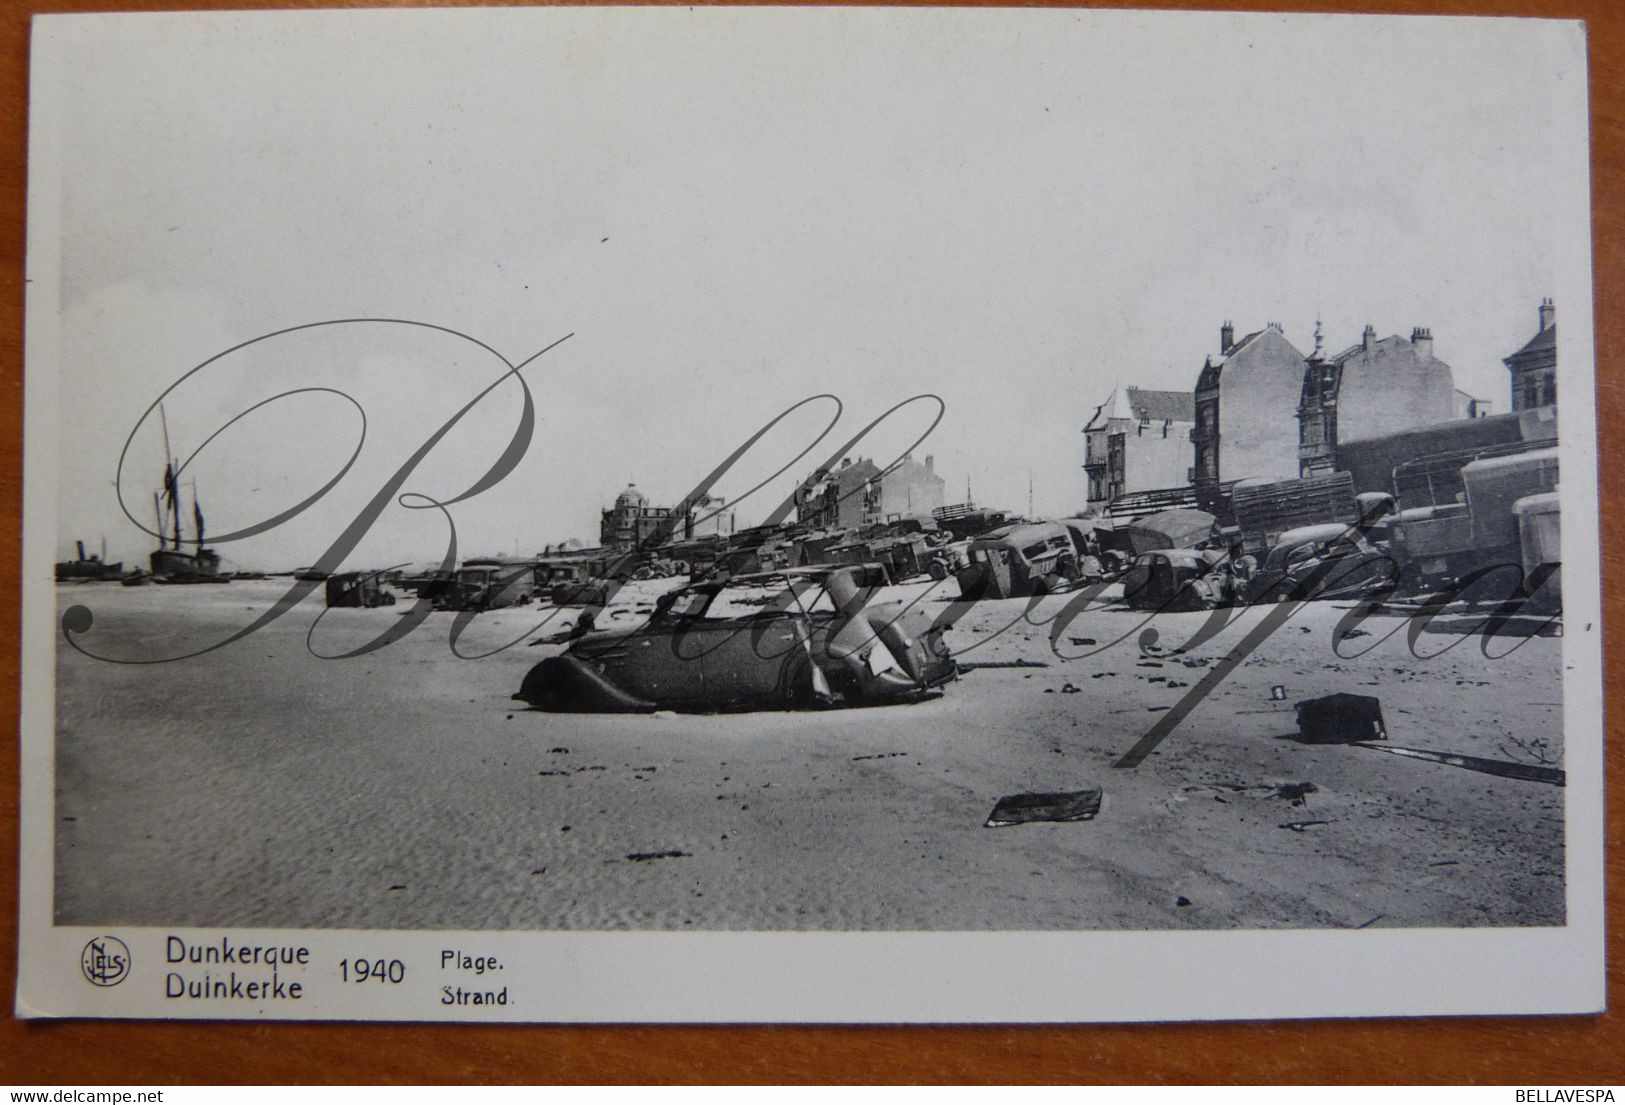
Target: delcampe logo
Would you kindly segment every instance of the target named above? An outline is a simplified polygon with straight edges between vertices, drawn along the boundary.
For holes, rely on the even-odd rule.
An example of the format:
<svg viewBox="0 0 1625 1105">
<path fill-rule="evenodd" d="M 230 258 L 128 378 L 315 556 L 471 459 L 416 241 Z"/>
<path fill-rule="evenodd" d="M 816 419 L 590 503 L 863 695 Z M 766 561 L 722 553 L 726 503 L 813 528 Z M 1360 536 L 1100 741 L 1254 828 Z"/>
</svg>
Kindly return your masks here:
<svg viewBox="0 0 1625 1105">
<path fill-rule="evenodd" d="M 91 939 L 83 950 L 81 957 L 82 972 L 89 982 L 100 987 L 112 987 L 122 982 L 129 972 L 131 958 L 128 947 L 118 938 L 110 935 Z"/>
</svg>

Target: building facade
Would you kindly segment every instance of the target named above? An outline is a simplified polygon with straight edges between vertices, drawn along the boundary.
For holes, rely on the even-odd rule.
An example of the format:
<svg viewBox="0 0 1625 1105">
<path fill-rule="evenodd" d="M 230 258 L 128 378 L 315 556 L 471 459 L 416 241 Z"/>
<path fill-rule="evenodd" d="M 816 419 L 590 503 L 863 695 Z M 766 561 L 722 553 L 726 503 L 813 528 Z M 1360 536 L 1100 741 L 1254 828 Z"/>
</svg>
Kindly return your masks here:
<svg viewBox="0 0 1625 1105">
<path fill-rule="evenodd" d="M 844 458 L 834 470 L 820 468 L 802 482 L 794 494 L 798 523 L 817 529 L 843 529 L 861 525 L 878 518 L 880 498 L 878 483 L 880 471 L 869 458 L 861 458 L 855 463 L 849 458 Z"/>
<path fill-rule="evenodd" d="M 1331 356 L 1322 350 L 1318 323 L 1315 349 L 1304 365 L 1297 417 L 1299 432 L 1299 474 L 1306 476 L 1335 470 L 1338 443 L 1393 435 L 1416 427 L 1436 425 L 1474 414 L 1478 401 L 1455 389 L 1451 367 L 1434 356 L 1431 331 L 1423 327 L 1413 328 L 1409 341 L 1397 335 L 1379 339 L 1373 326 L 1367 325 L 1359 343 Z"/>
<path fill-rule="evenodd" d="M 1556 370 L 1557 360 L 1555 306 L 1552 299 L 1546 298 L 1541 303 L 1538 314 L 1539 328 L 1535 336 L 1515 353 L 1503 360 L 1511 375 L 1511 409 L 1516 412 L 1556 404 Z"/>
<path fill-rule="evenodd" d="M 666 536 L 681 536 L 671 532 L 672 508 L 649 506 L 647 498 L 630 482 L 617 498 L 612 508 L 601 512 L 600 545 L 618 551 L 633 551 Z"/>
<path fill-rule="evenodd" d="M 934 472 L 934 455 L 925 455 L 923 462 L 915 460 L 910 453 L 881 476 L 879 507 L 881 521 L 909 515 L 927 515 L 945 505 L 945 480 Z"/>
<path fill-rule="evenodd" d="M 934 457 L 928 454 L 921 463 L 909 454 L 883 472 L 870 458 L 861 457 L 855 462 L 845 457 L 836 469 L 818 469 L 794 492 L 798 523 L 820 529 L 846 529 L 909 515 L 928 515 L 944 505 L 945 481 L 934 470 Z"/>
<path fill-rule="evenodd" d="M 1290 479 L 1299 475 L 1297 420 L 1306 363 L 1305 356 L 1286 339 L 1279 323 L 1273 323 L 1236 341 L 1232 324 L 1226 321 L 1221 328 L 1220 355 L 1207 357 L 1195 390 L 1194 464 L 1188 476 L 1198 490 L 1245 478 Z"/>
<path fill-rule="evenodd" d="M 1127 493 L 1188 485 L 1191 478 L 1191 443 L 1195 420 L 1195 395 L 1191 392 L 1129 388 L 1118 388 L 1095 410 L 1085 428 L 1086 506 L 1104 506 Z"/>
<path fill-rule="evenodd" d="M 721 496 L 701 496 L 690 503 L 684 513 L 685 517 L 681 533 L 674 535 L 686 539 L 711 536 L 726 536 L 735 533 L 737 519 L 735 507 L 726 503 Z"/>
<path fill-rule="evenodd" d="M 704 535 L 725 535 L 734 532 L 735 510 L 718 497 L 706 496 L 671 507 L 653 507 L 633 483 L 618 495 L 613 508 L 601 512 L 600 546 L 620 552 L 634 551 L 670 541 Z"/>
</svg>

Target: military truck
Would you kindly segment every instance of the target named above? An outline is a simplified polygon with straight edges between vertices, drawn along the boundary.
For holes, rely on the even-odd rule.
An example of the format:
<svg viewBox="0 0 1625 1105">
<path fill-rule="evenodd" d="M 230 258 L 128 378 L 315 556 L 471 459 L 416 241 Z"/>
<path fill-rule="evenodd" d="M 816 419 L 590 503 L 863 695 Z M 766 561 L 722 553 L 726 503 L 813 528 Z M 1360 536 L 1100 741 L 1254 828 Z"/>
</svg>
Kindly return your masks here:
<svg viewBox="0 0 1625 1105">
<path fill-rule="evenodd" d="M 1525 557 L 1516 507 L 1520 500 L 1556 490 L 1559 478 L 1558 449 L 1549 448 L 1474 460 L 1459 469 L 1463 489 L 1459 501 L 1402 510 L 1392 520 L 1392 553 L 1399 567 L 1402 590 L 1431 590 L 1480 570 L 1499 565 L 1523 566 Z M 1505 582 L 1498 582 L 1495 589 L 1505 594 Z"/>
</svg>

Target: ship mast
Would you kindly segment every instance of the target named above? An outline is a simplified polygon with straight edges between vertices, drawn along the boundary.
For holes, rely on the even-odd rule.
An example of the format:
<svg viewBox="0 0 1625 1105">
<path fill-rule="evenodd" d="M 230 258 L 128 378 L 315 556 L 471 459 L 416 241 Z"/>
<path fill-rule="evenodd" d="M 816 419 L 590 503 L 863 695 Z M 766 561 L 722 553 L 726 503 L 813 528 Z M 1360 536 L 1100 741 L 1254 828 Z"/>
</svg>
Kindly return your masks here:
<svg viewBox="0 0 1625 1105">
<path fill-rule="evenodd" d="M 204 532 L 204 522 L 197 496 L 195 478 L 190 484 L 193 495 L 193 509 L 195 528 L 195 535 L 198 556 L 201 558 L 203 552 Z"/>
<path fill-rule="evenodd" d="M 182 540 L 178 498 L 177 474 L 167 428 L 167 417 L 163 407 L 160 403 L 160 414 L 163 433 L 166 464 L 164 497 L 166 506 L 173 516 L 174 529 L 173 533 L 174 547 L 177 551 L 181 548 Z M 161 547 L 164 539 L 161 533 Z"/>
</svg>

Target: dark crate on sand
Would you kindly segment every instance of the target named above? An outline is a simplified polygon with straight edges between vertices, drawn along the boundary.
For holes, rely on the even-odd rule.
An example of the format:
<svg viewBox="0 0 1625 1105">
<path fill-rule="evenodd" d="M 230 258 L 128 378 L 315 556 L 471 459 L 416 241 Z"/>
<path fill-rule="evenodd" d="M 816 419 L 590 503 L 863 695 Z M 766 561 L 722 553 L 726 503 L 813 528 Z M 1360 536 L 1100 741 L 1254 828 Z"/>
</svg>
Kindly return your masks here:
<svg viewBox="0 0 1625 1105">
<path fill-rule="evenodd" d="M 1031 793 L 1007 796 L 1000 799 L 992 813 L 985 823 L 985 827 L 1002 827 L 1038 821 L 1081 821 L 1093 819 L 1099 813 L 1103 792 L 1097 788 L 1083 791 L 1056 793 Z"/>
<path fill-rule="evenodd" d="M 1308 743 L 1349 743 L 1387 739 L 1379 698 L 1371 696 L 1340 693 L 1295 703 L 1300 739 Z"/>
</svg>

